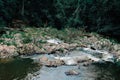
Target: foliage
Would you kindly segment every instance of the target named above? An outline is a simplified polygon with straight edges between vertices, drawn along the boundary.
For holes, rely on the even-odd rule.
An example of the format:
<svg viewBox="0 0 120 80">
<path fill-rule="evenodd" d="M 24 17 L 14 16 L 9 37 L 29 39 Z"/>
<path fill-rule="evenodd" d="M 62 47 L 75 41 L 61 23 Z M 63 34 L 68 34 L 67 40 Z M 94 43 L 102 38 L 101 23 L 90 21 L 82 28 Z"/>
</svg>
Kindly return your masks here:
<svg viewBox="0 0 120 80">
<path fill-rule="evenodd" d="M 120 34 L 120 22 L 119 24 L 120 18 L 120 0 L 0 0 L 0 24 L 1 26 L 5 25 L 9 26 L 11 25 L 13 20 L 21 20 L 30 25 L 37 26 L 35 27 L 39 27 L 44 26 L 42 27 L 50 26 L 57 27 L 55 28 L 61 29 L 65 27 L 70 27 L 83 28 L 87 30 L 85 31 L 95 31 L 103 34 L 110 35 L 115 35 L 117 38 Z"/>
</svg>

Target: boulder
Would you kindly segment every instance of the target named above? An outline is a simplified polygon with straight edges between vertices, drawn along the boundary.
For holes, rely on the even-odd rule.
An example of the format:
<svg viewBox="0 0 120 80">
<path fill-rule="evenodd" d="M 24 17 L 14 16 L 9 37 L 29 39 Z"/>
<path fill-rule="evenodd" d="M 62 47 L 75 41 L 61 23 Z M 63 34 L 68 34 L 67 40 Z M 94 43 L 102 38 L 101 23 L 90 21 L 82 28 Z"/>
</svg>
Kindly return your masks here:
<svg viewBox="0 0 120 80">
<path fill-rule="evenodd" d="M 0 46 L 0 58 L 5 58 L 12 57 L 18 55 L 16 49 L 16 47 L 14 46 L 1 45 Z"/>
<path fill-rule="evenodd" d="M 67 76 L 72 75 L 79 75 L 81 73 L 76 70 L 68 70 L 70 71 L 66 71 L 65 73 Z"/>
<path fill-rule="evenodd" d="M 45 66 L 50 67 L 55 67 L 63 65 L 65 63 L 61 60 L 49 60 L 51 61 L 47 61 L 45 65 Z"/>
</svg>

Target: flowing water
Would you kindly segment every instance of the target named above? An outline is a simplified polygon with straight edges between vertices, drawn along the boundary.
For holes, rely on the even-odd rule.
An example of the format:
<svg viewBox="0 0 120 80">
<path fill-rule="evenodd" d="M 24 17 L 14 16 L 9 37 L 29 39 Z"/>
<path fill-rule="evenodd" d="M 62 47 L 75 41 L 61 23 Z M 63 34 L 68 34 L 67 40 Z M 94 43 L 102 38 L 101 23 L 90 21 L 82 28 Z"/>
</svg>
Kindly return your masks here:
<svg viewBox="0 0 120 80">
<path fill-rule="evenodd" d="M 106 62 L 104 63 L 94 63 L 87 66 L 85 66 L 81 63 L 76 66 L 68 66 L 64 65 L 56 67 L 48 67 L 40 65 L 36 63 L 31 59 L 30 58 L 34 58 L 32 57 L 30 57 L 28 58 L 16 58 L 8 61 L 4 60 L 0 60 L 0 80 L 120 80 L 120 66 L 119 66 L 115 63 Z M 75 70 L 79 72 L 81 74 L 77 75 L 67 75 L 64 73 L 70 70 Z M 53 55 L 46 55 L 48 56 L 52 56 L 53 58 Z M 39 57 L 39 56 L 33 57 L 35 58 L 38 59 L 35 57 Z"/>
</svg>

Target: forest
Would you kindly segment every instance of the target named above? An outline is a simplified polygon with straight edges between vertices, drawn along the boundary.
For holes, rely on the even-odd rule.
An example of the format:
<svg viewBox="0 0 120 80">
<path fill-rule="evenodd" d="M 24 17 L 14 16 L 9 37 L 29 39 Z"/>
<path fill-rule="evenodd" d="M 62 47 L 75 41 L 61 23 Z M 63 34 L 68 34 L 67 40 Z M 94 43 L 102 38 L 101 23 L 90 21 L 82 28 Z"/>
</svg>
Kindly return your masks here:
<svg viewBox="0 0 120 80">
<path fill-rule="evenodd" d="M 50 26 L 54 27 L 58 29 L 62 29 L 67 27 L 80 28 L 81 28 L 87 31 L 100 33 L 101 34 L 119 39 L 120 33 L 120 0 L 0 0 L 0 28 L 9 27 L 14 27 L 19 28 L 26 25 L 28 26 L 35 27 L 46 27 Z"/>
</svg>

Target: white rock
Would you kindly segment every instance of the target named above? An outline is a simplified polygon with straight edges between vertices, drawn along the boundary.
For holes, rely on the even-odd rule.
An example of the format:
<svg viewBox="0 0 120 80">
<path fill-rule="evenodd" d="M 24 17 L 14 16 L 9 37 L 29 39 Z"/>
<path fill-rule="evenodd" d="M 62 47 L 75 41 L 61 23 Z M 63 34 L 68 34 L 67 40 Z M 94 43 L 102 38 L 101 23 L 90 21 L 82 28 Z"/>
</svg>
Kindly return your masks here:
<svg viewBox="0 0 120 80">
<path fill-rule="evenodd" d="M 96 62 L 100 61 L 100 59 L 90 55 L 91 56 L 88 56 L 90 59 Z"/>
<path fill-rule="evenodd" d="M 55 57 L 55 59 L 63 60 L 66 65 L 77 65 L 77 61 L 72 57 Z"/>
<path fill-rule="evenodd" d="M 110 52 L 109 54 L 103 54 L 103 56 L 102 60 L 112 62 L 114 62 L 114 58 L 112 54 L 111 56 Z"/>
<path fill-rule="evenodd" d="M 86 61 L 91 59 L 92 60 L 96 62 L 101 60 L 100 59 L 93 56 L 87 54 L 87 55 L 76 56 L 70 57 L 55 57 L 55 59 L 63 60 L 66 65 L 77 65 L 78 62 L 82 61 Z"/>
<path fill-rule="evenodd" d="M 46 41 L 49 43 L 58 44 L 62 43 L 62 41 L 58 39 L 50 39 Z"/>
<path fill-rule="evenodd" d="M 74 60 L 74 59 L 70 59 L 68 60 L 64 60 L 64 63 L 67 65 L 77 65 L 77 61 Z"/>
</svg>

